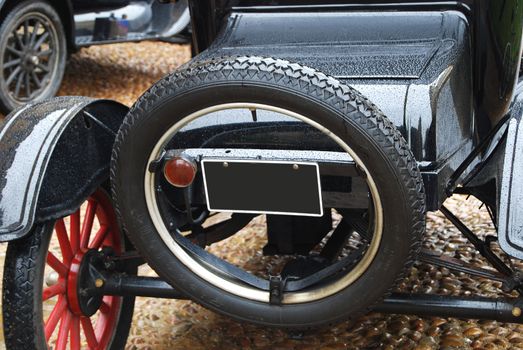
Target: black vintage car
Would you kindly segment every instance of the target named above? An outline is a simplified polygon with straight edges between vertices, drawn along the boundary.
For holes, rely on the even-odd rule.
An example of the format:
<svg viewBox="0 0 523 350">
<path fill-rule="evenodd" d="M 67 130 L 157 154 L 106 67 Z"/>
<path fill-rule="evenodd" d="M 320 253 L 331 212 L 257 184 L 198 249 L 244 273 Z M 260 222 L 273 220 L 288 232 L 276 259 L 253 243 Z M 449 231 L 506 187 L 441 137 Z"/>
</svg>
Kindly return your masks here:
<svg viewBox="0 0 523 350">
<path fill-rule="evenodd" d="M 140 1 L 134 0 L 40 0 L 36 1 L 0 0 L 0 113 L 6 114 L 15 108 L 29 102 L 38 102 L 55 95 L 60 85 L 65 68 L 67 55 L 82 47 L 94 45 L 118 42 L 165 39 L 185 42 L 187 38 L 187 29 L 190 22 L 190 16 L 186 0 L 182 0 L 168 5 L 151 0 Z"/>
<path fill-rule="evenodd" d="M 124 345 L 130 325 L 134 296 L 186 298 L 241 321 L 290 329 L 314 329 L 346 320 L 354 320 L 372 309 L 387 312 L 489 319 L 523 323 L 523 274 L 509 259 L 523 259 L 523 83 L 519 81 L 523 26 L 523 6 L 519 0 L 405 1 L 289 1 L 209 0 L 190 2 L 194 59 L 153 86 L 129 109 L 115 102 L 77 97 L 59 98 L 23 107 L 10 115 L 0 132 L 0 240 L 10 241 L 6 260 L 3 303 L 6 344 L 11 349 L 80 348 L 82 338 L 94 349 L 116 349 Z M 504 298 L 392 292 L 416 259 L 462 273 L 499 282 Z M 421 249 L 427 212 L 440 210 L 492 266 L 489 270 L 435 251 Z M 442 203 L 455 193 L 474 196 L 484 203 L 497 230 L 497 236 L 479 237 Z M 243 244 L 233 238 L 253 220 L 264 229 L 265 245 L 252 253 L 255 264 L 240 264 L 207 248 L 216 244 Z M 146 261 L 161 278 L 137 277 L 137 267 Z M 43 313 L 42 304 L 51 304 L 51 313 Z M 495 254 L 494 245 L 500 245 L 503 254 Z"/>
</svg>

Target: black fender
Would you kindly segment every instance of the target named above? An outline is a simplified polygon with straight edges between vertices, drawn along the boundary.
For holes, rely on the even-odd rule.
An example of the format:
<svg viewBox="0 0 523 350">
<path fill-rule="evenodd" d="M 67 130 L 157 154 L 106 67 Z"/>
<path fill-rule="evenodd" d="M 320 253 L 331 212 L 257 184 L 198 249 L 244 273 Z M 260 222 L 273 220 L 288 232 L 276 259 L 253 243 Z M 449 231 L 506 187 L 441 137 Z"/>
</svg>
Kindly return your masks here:
<svg viewBox="0 0 523 350">
<path fill-rule="evenodd" d="M 99 100 L 83 97 L 59 97 L 23 107 L 10 114 L 0 130 L 0 241 L 11 241 L 25 236 L 34 224 L 51 220 L 70 214 L 76 210 L 92 191 L 108 180 L 112 146 L 118 130 L 128 110 L 126 106 L 110 100 Z"/>
<path fill-rule="evenodd" d="M 478 148 L 480 157 L 475 163 L 464 163 L 472 169 L 463 181 L 464 186 L 455 188 L 455 192 L 460 194 L 473 195 L 487 205 L 497 230 L 497 236 L 500 247 L 507 254 L 518 259 L 523 259 L 523 205 L 523 153 L 523 81 L 520 80 L 516 86 L 510 109 L 508 113 L 493 130 L 483 147 Z"/>
<path fill-rule="evenodd" d="M 520 81 L 516 88 L 515 97 L 512 106 L 508 123 L 505 149 L 502 161 L 501 174 L 498 176 L 499 180 L 498 229 L 498 238 L 500 246 L 507 254 L 519 259 L 523 259 L 523 151 L 523 82 Z"/>
</svg>

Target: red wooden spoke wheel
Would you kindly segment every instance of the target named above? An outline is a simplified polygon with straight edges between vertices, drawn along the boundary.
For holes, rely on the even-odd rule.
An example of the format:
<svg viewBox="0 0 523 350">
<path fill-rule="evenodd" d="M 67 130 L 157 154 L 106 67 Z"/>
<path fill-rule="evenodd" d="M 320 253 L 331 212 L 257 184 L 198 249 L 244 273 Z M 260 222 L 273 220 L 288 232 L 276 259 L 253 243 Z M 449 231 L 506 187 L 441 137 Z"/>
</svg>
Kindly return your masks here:
<svg viewBox="0 0 523 350">
<path fill-rule="evenodd" d="M 102 189 L 92 194 L 80 209 L 68 217 L 59 219 L 54 223 L 35 228 L 32 236 L 9 246 L 6 262 L 6 278 L 16 281 L 9 287 L 4 285 L 5 300 L 13 307 L 4 305 L 4 317 L 6 324 L 6 344 L 9 349 L 20 349 L 20 344 L 24 343 L 24 349 L 65 349 L 78 350 L 87 348 L 92 349 L 116 349 L 122 347 L 127 337 L 132 317 L 134 298 L 130 297 L 102 296 L 92 296 L 82 290 L 90 257 L 102 254 L 99 252 L 110 250 L 116 255 L 123 254 L 125 247 L 125 242 L 119 230 L 110 198 Z M 37 278 L 33 288 L 21 298 L 17 297 L 23 288 L 18 282 L 23 275 L 27 276 L 34 271 Z M 31 315 L 27 317 L 21 316 L 21 309 L 33 304 Z M 32 270 L 28 264 L 32 260 L 38 261 Z M 36 329 L 36 334 L 26 336 L 30 329 Z M 33 249 L 35 241 L 39 241 L 37 252 Z M 27 347 L 28 342 L 35 344 Z"/>
<path fill-rule="evenodd" d="M 45 332 L 46 340 L 49 340 L 60 322 L 56 343 L 56 350 L 65 349 L 69 341 L 71 349 L 81 349 L 81 333 L 83 333 L 90 348 L 97 349 L 106 349 L 113 335 L 121 305 L 121 297 L 104 296 L 99 309 L 100 313 L 94 326 L 90 316 L 83 313 L 80 303 L 80 298 L 78 284 L 78 272 L 86 254 L 91 249 L 98 250 L 103 247 L 111 247 L 117 255 L 122 253 L 122 247 L 121 238 L 110 201 L 104 194 L 97 192 L 88 199 L 83 219 L 80 210 L 70 216 L 70 225 L 68 231 L 64 219 L 59 219 L 55 224 L 55 233 L 58 240 L 62 258 L 60 259 L 50 251 L 47 256 L 47 263 L 58 275 L 58 280 L 47 282 L 52 285 L 44 289 L 42 295 L 44 301 L 56 296 L 58 300 L 45 323 Z M 96 217 L 99 222 L 99 228 L 95 229 L 94 223 Z"/>
</svg>

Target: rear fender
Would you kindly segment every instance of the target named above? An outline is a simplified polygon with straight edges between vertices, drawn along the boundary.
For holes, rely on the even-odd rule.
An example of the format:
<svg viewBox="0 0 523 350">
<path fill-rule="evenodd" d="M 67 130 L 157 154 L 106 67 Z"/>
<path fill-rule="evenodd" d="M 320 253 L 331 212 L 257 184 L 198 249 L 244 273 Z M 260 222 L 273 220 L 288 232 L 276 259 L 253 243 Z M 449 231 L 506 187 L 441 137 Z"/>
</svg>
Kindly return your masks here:
<svg viewBox="0 0 523 350">
<path fill-rule="evenodd" d="M 62 217 L 75 211 L 93 190 L 107 180 L 112 147 L 118 129 L 129 108 L 116 102 L 105 100 L 98 100 L 82 97 L 60 97 L 40 103 L 29 105 L 12 113 L 0 129 L 0 208 L 0 241 L 11 241 L 25 236 L 34 224 Z"/>
<path fill-rule="evenodd" d="M 500 189 L 498 211 L 499 209 L 498 222 L 498 239 L 501 247 L 507 254 L 519 259 L 523 259 L 523 152 L 523 82 L 520 82 L 516 89 L 516 96 L 511 111 L 511 117 L 508 124 L 506 143 L 502 171 L 500 177 Z"/>
</svg>

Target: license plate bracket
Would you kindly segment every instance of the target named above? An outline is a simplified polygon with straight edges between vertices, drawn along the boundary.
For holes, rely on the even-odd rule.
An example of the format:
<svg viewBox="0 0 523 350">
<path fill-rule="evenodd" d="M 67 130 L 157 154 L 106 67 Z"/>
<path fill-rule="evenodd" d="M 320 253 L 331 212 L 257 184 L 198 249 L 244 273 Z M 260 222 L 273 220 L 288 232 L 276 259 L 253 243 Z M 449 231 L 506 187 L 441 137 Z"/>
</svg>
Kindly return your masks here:
<svg viewBox="0 0 523 350">
<path fill-rule="evenodd" d="M 208 209 L 211 211 L 268 214 L 307 216 L 323 216 L 323 211 L 319 167 L 317 163 L 309 162 L 300 162 L 249 160 L 212 159 L 203 159 L 201 164 Z"/>
</svg>

